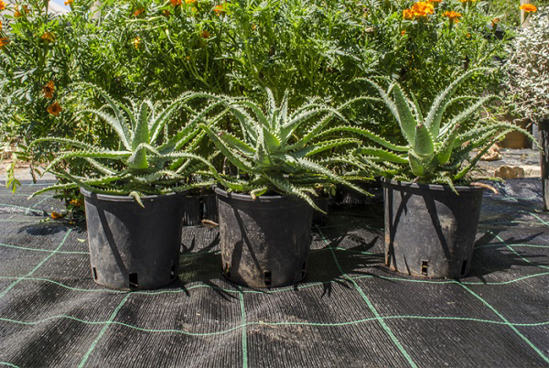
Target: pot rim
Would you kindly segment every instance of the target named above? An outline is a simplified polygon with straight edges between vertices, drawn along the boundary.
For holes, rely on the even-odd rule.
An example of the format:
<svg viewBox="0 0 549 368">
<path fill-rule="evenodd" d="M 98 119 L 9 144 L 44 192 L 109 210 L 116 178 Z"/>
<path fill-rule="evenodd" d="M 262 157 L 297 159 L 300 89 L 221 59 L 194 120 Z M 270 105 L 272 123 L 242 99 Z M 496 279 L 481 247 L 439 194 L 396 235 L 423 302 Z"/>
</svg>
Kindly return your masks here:
<svg viewBox="0 0 549 368">
<path fill-rule="evenodd" d="M 381 183 L 383 187 L 388 187 L 390 186 L 406 188 L 419 189 L 435 191 L 442 191 L 447 192 L 452 190 L 449 185 L 445 184 L 425 184 L 415 183 L 404 181 L 397 181 L 392 179 L 382 178 Z M 468 192 L 483 191 L 486 189 L 481 187 L 460 185 L 456 185 L 455 188 L 458 192 Z"/>
<path fill-rule="evenodd" d="M 119 202 L 135 202 L 135 198 L 129 196 L 113 195 L 100 194 L 93 192 L 87 190 L 80 186 L 80 191 L 85 197 L 90 198 L 96 198 L 104 201 Z M 170 198 L 183 197 L 193 197 L 185 193 L 177 193 L 173 192 L 173 193 L 157 195 L 148 195 L 140 197 L 142 201 L 147 201 L 162 200 Z"/>
<path fill-rule="evenodd" d="M 283 200 L 293 200 L 302 201 L 306 204 L 306 201 L 296 196 L 292 195 L 264 195 L 256 197 L 254 200 L 248 192 L 244 194 L 240 193 L 229 192 L 224 189 L 220 187 L 215 187 L 214 190 L 216 195 L 231 199 L 235 199 L 240 201 L 257 202 L 269 202 Z"/>
</svg>

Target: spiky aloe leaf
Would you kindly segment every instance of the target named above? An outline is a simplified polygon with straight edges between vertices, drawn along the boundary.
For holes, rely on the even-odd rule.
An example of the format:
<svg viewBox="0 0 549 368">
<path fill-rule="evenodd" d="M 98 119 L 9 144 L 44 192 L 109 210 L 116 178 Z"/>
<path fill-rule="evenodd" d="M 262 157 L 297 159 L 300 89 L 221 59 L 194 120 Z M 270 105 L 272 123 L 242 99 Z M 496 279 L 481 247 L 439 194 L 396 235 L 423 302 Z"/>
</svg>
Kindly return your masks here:
<svg viewBox="0 0 549 368">
<path fill-rule="evenodd" d="M 418 177 L 423 177 L 429 174 L 427 170 L 428 167 L 431 162 L 431 158 L 425 158 L 421 157 L 411 150 L 409 153 L 409 164 L 413 174 Z"/>
<path fill-rule="evenodd" d="M 501 139 L 507 134 L 513 130 L 511 129 L 502 132 L 484 146 L 470 162 L 470 163 L 453 177 L 452 180 L 455 181 L 462 179 L 473 167 L 475 167 L 478 162 L 481 158 L 489 149 L 494 143 Z"/>
<path fill-rule="evenodd" d="M 403 135 L 410 145 L 414 145 L 416 140 L 416 132 L 417 130 L 416 125 L 422 124 L 422 122 L 417 122 L 415 120 L 408 102 L 403 93 L 399 85 L 395 83 L 393 88 L 393 92 L 395 97 L 395 105 L 397 109 L 399 118 L 398 121 Z"/>
<path fill-rule="evenodd" d="M 498 99 L 501 100 L 501 98 L 497 96 L 493 95 L 491 95 L 482 98 L 478 101 L 463 111 L 455 117 L 452 120 L 448 125 L 451 127 L 456 124 L 463 122 L 466 119 L 472 114 L 479 108 L 486 103 L 492 100 Z"/>
<path fill-rule="evenodd" d="M 310 141 L 314 139 L 319 132 L 334 119 L 334 115 L 330 114 L 325 117 L 319 122 L 300 139 L 295 143 L 291 145 L 287 148 L 288 151 L 300 149 L 306 146 Z M 293 132 L 293 127 L 282 128 L 282 142 L 288 142 L 290 137 Z"/>
<path fill-rule="evenodd" d="M 35 140 L 29 144 L 28 148 L 30 148 L 35 145 L 41 143 L 48 142 L 52 142 L 70 145 L 71 146 L 79 148 L 86 150 L 95 150 L 96 148 L 95 146 L 82 142 L 76 140 L 58 137 L 48 137 L 44 138 L 39 138 Z"/>
<path fill-rule="evenodd" d="M 453 128 L 444 140 L 442 144 L 439 148 L 435 154 L 440 164 L 446 164 L 450 158 L 454 147 L 455 147 L 455 142 L 459 133 L 461 127 L 459 123 L 453 126 Z"/>
<path fill-rule="evenodd" d="M 115 115 L 114 119 L 105 120 L 115 131 L 119 136 L 121 140 L 125 147 L 129 150 L 131 145 L 129 143 L 131 135 L 126 122 L 126 118 L 124 116 L 124 111 L 120 109 L 120 105 L 104 90 L 97 86 L 89 83 L 81 83 L 78 85 L 90 88 L 100 94 L 104 99 Z M 90 110 L 93 111 L 98 111 L 96 110 Z"/>
<path fill-rule="evenodd" d="M 392 143 L 366 129 L 354 127 L 355 126 L 341 126 L 339 127 L 334 127 L 326 130 L 318 134 L 318 136 L 328 135 L 341 132 L 352 133 L 357 134 L 369 139 L 374 142 L 384 147 L 393 151 L 400 152 L 406 152 L 411 148 L 407 146 L 400 146 Z"/>
<path fill-rule="evenodd" d="M 407 158 L 379 148 L 369 147 L 362 148 L 355 149 L 355 153 L 361 155 L 379 159 L 385 161 L 392 162 L 398 164 L 407 164 L 408 160 Z"/>
<path fill-rule="evenodd" d="M 465 79 L 478 72 L 485 70 L 489 70 L 489 68 L 476 68 L 470 70 L 463 74 L 455 80 L 437 97 L 433 103 L 426 119 L 425 120 L 425 124 L 432 136 L 436 137 L 438 135 L 442 119 L 442 117 L 451 97 L 459 86 Z"/>
<path fill-rule="evenodd" d="M 52 167 L 53 167 L 61 161 L 66 159 L 73 158 L 102 158 L 120 160 L 128 158 L 131 154 L 131 152 L 125 151 L 114 151 L 105 150 L 101 151 L 82 151 L 62 152 L 46 167 L 45 171 L 50 171 Z"/>
<path fill-rule="evenodd" d="M 98 110 L 91 109 L 81 110 L 81 113 L 89 113 L 93 114 L 97 116 L 110 125 L 117 134 L 119 136 L 120 140 L 126 149 L 131 150 L 131 146 L 130 142 L 131 138 L 131 134 L 125 125 L 119 121 L 113 116 L 105 112 Z"/>
<path fill-rule="evenodd" d="M 428 128 L 423 124 L 421 123 L 416 126 L 415 131 L 415 138 L 413 144 L 413 152 L 418 155 L 424 158 L 432 156 L 434 152 L 434 144 L 433 139 L 430 134 Z"/>
<path fill-rule="evenodd" d="M 352 138 L 339 138 L 316 143 L 295 152 L 293 155 L 298 158 L 305 157 L 310 157 L 316 154 L 329 150 L 347 145 L 354 144 L 360 144 L 361 142 L 360 140 Z"/>
<path fill-rule="evenodd" d="M 333 182 L 342 184 L 347 186 L 357 191 L 358 192 L 371 197 L 371 193 L 370 193 L 355 185 L 345 180 L 324 167 L 309 160 L 304 158 L 301 159 L 297 160 L 300 166 L 308 170 L 315 172 L 320 173 L 330 178 Z"/>
<path fill-rule="evenodd" d="M 288 193 L 286 194 L 294 195 L 306 201 L 309 205 L 315 209 L 324 213 L 314 202 L 310 197 L 297 187 L 293 185 L 281 175 L 276 176 L 274 175 L 265 174 L 265 176 L 274 186 L 276 188 L 283 193 Z"/>
</svg>

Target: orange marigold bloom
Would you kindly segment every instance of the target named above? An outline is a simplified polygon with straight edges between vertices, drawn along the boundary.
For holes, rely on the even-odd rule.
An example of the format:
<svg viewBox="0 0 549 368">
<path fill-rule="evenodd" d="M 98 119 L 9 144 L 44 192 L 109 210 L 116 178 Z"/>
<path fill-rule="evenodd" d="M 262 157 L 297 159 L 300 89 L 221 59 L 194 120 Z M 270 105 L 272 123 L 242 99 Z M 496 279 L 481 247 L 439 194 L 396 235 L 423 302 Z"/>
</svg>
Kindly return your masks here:
<svg viewBox="0 0 549 368">
<path fill-rule="evenodd" d="M 0 10 L 4 10 L 6 7 L 6 3 L 4 1 L 0 0 Z"/>
<path fill-rule="evenodd" d="M 175 6 L 174 7 L 182 4 L 182 0 L 170 0 L 171 6 Z"/>
<path fill-rule="evenodd" d="M 10 40 L 7 38 L 0 38 L 0 48 L 2 48 L 6 45 L 9 44 Z"/>
<path fill-rule="evenodd" d="M 138 49 L 140 45 L 141 41 L 139 36 L 137 36 L 132 42 L 135 48 Z"/>
<path fill-rule="evenodd" d="M 64 2 L 64 5 L 67 6 L 71 6 L 73 4 L 74 0 L 68 0 Z"/>
<path fill-rule="evenodd" d="M 406 34 L 406 30 L 402 30 L 400 34 L 402 35 L 400 36 L 404 36 Z"/>
<path fill-rule="evenodd" d="M 2 23 L 0 20 L 0 32 L 2 29 Z"/>
<path fill-rule="evenodd" d="M 224 4 L 218 5 L 215 6 L 213 10 L 218 16 L 223 13 L 225 12 L 225 2 Z"/>
<path fill-rule="evenodd" d="M 144 8 L 140 8 L 140 9 L 135 10 L 133 14 L 134 17 L 137 17 L 142 14 L 145 10 Z"/>
<path fill-rule="evenodd" d="M 13 14 L 13 16 L 17 18 L 18 17 L 22 17 L 22 13 L 18 10 L 20 9 L 16 9 Z"/>
<path fill-rule="evenodd" d="M 413 10 L 411 9 L 405 9 L 403 12 L 403 19 L 408 20 L 413 20 L 415 15 Z"/>
<path fill-rule="evenodd" d="M 434 12 L 434 8 L 433 4 L 426 2 L 418 2 L 413 5 L 411 9 L 414 13 L 415 18 L 416 17 L 425 17 L 429 14 L 433 14 Z"/>
<path fill-rule="evenodd" d="M 535 5 L 531 4 L 523 4 L 518 8 L 526 12 L 535 12 L 537 11 L 537 7 Z"/>
<path fill-rule="evenodd" d="M 49 32 L 45 32 L 41 37 L 41 39 L 47 43 L 49 43 L 53 42 L 55 38 L 53 34 Z"/>
<path fill-rule="evenodd" d="M 51 213 L 51 218 L 56 219 L 60 219 L 64 217 L 62 216 L 64 215 L 60 214 L 59 213 L 54 211 L 54 212 Z"/>
<path fill-rule="evenodd" d="M 203 30 L 201 34 L 201 37 L 205 39 L 211 38 L 210 37 L 210 32 L 206 30 Z"/>
<path fill-rule="evenodd" d="M 57 101 L 51 105 L 47 107 L 47 112 L 51 114 L 52 115 L 57 116 L 61 113 L 62 109 L 62 108 Z"/>
<path fill-rule="evenodd" d="M 53 93 L 55 90 L 55 86 L 54 81 L 49 81 L 46 86 L 43 87 L 43 91 L 45 98 L 51 99 L 52 97 L 53 99 Z"/>
<path fill-rule="evenodd" d="M 452 22 L 459 22 L 459 18 L 463 15 L 462 14 L 454 11 L 447 11 L 443 13 L 443 16 L 448 17 L 451 23 Z"/>
</svg>

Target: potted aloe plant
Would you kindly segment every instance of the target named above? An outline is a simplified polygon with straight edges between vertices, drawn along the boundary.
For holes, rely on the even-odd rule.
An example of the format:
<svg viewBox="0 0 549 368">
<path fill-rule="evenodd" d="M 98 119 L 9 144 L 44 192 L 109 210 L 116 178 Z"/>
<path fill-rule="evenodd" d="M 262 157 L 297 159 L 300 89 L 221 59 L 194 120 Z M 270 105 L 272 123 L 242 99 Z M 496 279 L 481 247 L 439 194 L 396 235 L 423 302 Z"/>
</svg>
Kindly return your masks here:
<svg viewBox="0 0 549 368">
<path fill-rule="evenodd" d="M 208 126 L 215 123 L 225 114 L 216 110 L 220 103 L 210 101 L 213 96 L 199 93 L 185 93 L 165 107 L 147 100 L 137 103 L 132 101 L 126 105 L 114 100 L 103 90 L 95 86 L 86 84 L 82 86 L 97 92 L 107 103 L 99 109 L 85 109 L 80 113 L 95 115 L 113 129 L 118 140 L 118 147 L 101 147 L 74 140 L 54 137 L 35 140 L 30 147 L 46 143 L 60 144 L 71 149 L 59 152 L 46 169 L 69 183 L 59 184 L 37 191 L 33 195 L 54 189 L 80 188 L 85 200 L 92 275 L 96 283 L 111 288 L 123 290 L 156 288 L 175 280 L 178 274 L 178 267 L 182 226 L 182 220 L 188 200 L 186 192 L 195 188 L 211 186 L 213 182 L 198 177 L 197 173 L 210 165 L 209 160 L 192 153 L 205 134 L 198 126 L 198 121 Z M 180 130 L 168 136 L 166 127 L 175 111 L 185 105 L 190 113 L 189 122 Z M 71 167 L 88 163 L 93 173 L 84 177 L 71 173 Z M 200 111 L 196 111 L 185 104 L 200 98 L 208 99 L 208 104 Z"/>
<path fill-rule="evenodd" d="M 237 283 L 254 287 L 275 287 L 296 283 L 305 277 L 311 237 L 311 222 L 313 208 L 320 210 L 314 200 L 318 189 L 329 183 L 340 183 L 361 190 L 317 161 L 315 157 L 334 148 L 355 145 L 359 142 L 356 138 L 343 138 L 319 140 L 317 136 L 335 119 L 346 120 L 339 112 L 314 99 L 305 103 L 294 111 L 290 111 L 288 91 L 278 106 L 270 90 L 266 89 L 267 104 L 258 104 L 248 100 L 225 98 L 226 105 L 238 122 L 241 131 L 238 136 L 205 124 L 201 125 L 229 164 L 221 176 L 224 182 L 216 189 L 218 204 L 223 273 L 229 279 Z"/>
<path fill-rule="evenodd" d="M 481 106 L 497 97 L 493 95 L 477 98 L 469 96 L 453 96 L 462 81 L 483 69 L 473 69 L 462 75 L 454 81 L 436 98 L 425 117 L 413 95 L 409 99 L 397 82 L 390 82 L 387 91 L 375 81 L 366 79 L 379 93 L 379 101 L 384 102 L 400 126 L 404 144 L 394 143 L 367 130 L 354 127 L 336 127 L 324 132 L 327 136 L 343 132 L 356 134 L 365 138 L 370 144 L 356 149 L 354 153 L 354 165 L 364 172 L 375 173 L 384 178 L 386 263 L 391 269 L 412 275 L 436 278 L 458 278 L 466 275 L 470 269 L 484 188 L 483 184 L 473 183 L 469 173 L 492 144 L 509 132 L 518 128 L 514 125 L 505 123 L 492 123 L 482 120 L 467 124 L 466 120 Z M 449 105 L 471 99 L 476 101 L 455 116 L 444 116 Z"/>
</svg>

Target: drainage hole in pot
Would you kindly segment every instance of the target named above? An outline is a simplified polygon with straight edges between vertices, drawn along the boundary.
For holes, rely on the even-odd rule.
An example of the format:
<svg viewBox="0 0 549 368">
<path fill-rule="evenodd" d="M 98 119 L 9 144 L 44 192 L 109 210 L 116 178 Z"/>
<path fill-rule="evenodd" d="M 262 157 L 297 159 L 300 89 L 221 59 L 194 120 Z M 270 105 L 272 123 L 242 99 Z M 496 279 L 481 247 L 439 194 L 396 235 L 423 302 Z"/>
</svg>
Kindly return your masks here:
<svg viewBox="0 0 549 368">
<path fill-rule="evenodd" d="M 129 276 L 129 287 L 132 288 L 138 288 L 138 274 L 136 273 L 130 273 Z"/>
<path fill-rule="evenodd" d="M 97 271 L 95 267 L 92 267 L 92 271 L 94 280 L 97 280 Z"/>
<path fill-rule="evenodd" d="M 421 274 L 425 276 L 427 276 L 428 272 L 428 261 L 422 261 L 421 270 Z"/>
<path fill-rule="evenodd" d="M 271 271 L 265 271 L 264 274 L 264 280 L 265 286 L 269 287 L 270 286 L 272 285 L 272 278 Z"/>
<path fill-rule="evenodd" d="M 467 266 L 467 260 L 464 260 L 462 264 L 461 273 L 461 275 L 465 275 Z"/>
<path fill-rule="evenodd" d="M 176 265 L 173 265 L 171 268 L 170 276 L 172 280 L 173 279 L 176 277 Z"/>
<path fill-rule="evenodd" d="M 304 278 L 306 276 L 307 262 L 304 262 L 302 268 L 301 274 L 301 278 Z"/>
</svg>

